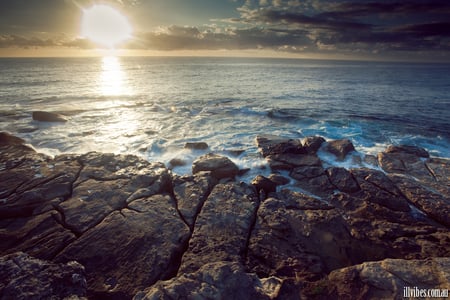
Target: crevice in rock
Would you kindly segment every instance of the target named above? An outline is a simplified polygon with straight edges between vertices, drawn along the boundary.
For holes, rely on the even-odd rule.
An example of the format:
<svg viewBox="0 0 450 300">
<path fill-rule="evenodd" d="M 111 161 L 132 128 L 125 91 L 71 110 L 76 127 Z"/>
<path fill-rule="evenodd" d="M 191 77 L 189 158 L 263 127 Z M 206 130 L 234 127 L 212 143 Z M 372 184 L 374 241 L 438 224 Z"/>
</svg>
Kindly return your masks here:
<svg viewBox="0 0 450 300">
<path fill-rule="evenodd" d="M 250 242 L 250 240 L 252 236 L 252 234 L 256 225 L 258 214 L 259 209 L 262 201 L 259 198 L 259 196 L 256 197 L 258 197 L 257 204 L 254 210 L 250 225 L 246 239 L 245 245 L 242 257 L 243 259 L 243 263 L 245 266 L 245 263 L 248 259 L 248 254 Z M 255 191 L 256 193 L 256 188 Z"/>
<path fill-rule="evenodd" d="M 428 164 L 426 162 L 424 163 L 425 167 L 435 181 L 438 182 L 438 180 L 435 173 L 432 168 L 430 168 Z"/>
<path fill-rule="evenodd" d="M 81 234 L 74 228 L 68 224 L 66 222 L 66 218 L 64 212 L 64 210 L 58 205 L 53 205 L 53 208 L 58 212 L 61 217 L 61 219 L 60 219 L 53 215 L 54 220 L 64 228 L 72 232 L 77 238 L 81 236 Z"/>
</svg>

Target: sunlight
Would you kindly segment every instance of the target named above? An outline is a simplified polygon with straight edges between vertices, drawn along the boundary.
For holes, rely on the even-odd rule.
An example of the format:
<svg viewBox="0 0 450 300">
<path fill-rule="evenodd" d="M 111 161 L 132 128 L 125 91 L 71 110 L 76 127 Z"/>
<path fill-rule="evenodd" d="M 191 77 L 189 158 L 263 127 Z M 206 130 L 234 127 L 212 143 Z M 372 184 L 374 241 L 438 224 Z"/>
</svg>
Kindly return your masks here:
<svg viewBox="0 0 450 300">
<path fill-rule="evenodd" d="M 95 5 L 90 8 L 83 10 L 83 16 L 81 22 L 81 35 L 98 44 L 105 47 L 112 48 L 125 41 L 131 38 L 132 28 L 125 16 L 118 11 L 107 5 Z"/>
<path fill-rule="evenodd" d="M 101 94 L 107 96 L 114 96 L 119 95 L 130 94 L 130 90 L 125 83 L 125 76 L 122 70 L 120 62 L 118 58 L 114 56 L 106 56 L 102 58 L 102 71 L 100 79 L 100 85 L 99 89 Z"/>
</svg>

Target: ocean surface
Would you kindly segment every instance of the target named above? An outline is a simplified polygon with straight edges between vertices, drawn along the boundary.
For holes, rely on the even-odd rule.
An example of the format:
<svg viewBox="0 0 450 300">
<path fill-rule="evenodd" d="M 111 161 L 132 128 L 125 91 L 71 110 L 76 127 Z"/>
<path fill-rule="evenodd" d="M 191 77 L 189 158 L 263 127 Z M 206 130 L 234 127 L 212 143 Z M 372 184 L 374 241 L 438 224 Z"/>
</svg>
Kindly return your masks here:
<svg viewBox="0 0 450 300">
<path fill-rule="evenodd" d="M 273 134 L 293 138 L 320 135 L 328 139 L 350 138 L 361 156 L 378 153 L 389 144 L 406 144 L 424 147 L 434 156 L 450 158 L 450 64 L 436 64 L 300 60 L 287 59 L 209 58 L 102 57 L 98 58 L 40 58 L 0 59 L 0 129 L 24 138 L 39 151 L 52 155 L 93 151 L 134 154 L 151 161 L 169 162 L 173 158 L 183 159 L 188 164 L 174 169 L 175 173 L 190 174 L 192 160 L 209 151 L 227 155 L 242 168 L 253 168 L 246 176 L 268 172 L 254 142 L 257 134 Z M 68 123 L 49 123 L 33 121 L 31 115 L 34 110 L 56 111 L 69 116 Z M 194 150 L 184 149 L 185 142 L 207 142 L 209 150 Z M 323 153 L 323 158 L 327 163 L 348 166 L 355 163 L 355 159 L 339 162 Z M 233 150 L 243 151 L 239 156 Z"/>
</svg>

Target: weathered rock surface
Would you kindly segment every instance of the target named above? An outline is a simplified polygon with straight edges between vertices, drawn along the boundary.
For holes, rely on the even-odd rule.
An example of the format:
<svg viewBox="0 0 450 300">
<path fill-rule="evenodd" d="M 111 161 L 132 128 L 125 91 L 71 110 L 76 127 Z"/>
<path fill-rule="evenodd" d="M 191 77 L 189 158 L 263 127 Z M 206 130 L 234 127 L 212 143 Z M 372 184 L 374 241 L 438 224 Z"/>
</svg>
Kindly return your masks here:
<svg viewBox="0 0 450 300">
<path fill-rule="evenodd" d="M 16 253 L 0 257 L 0 295 L 1 299 L 85 299 L 87 286 L 85 276 L 85 271 L 83 266 L 76 262 L 69 262 L 65 264 L 58 264 L 33 258 L 22 252 Z"/>
<path fill-rule="evenodd" d="M 189 297 L 203 299 L 220 298 L 253 299 L 344 298 L 348 295 L 365 298 L 398 298 L 400 284 L 428 282 L 419 274 L 431 273 L 429 280 L 437 282 L 433 287 L 449 286 L 448 261 L 450 254 L 450 160 L 429 157 L 421 149 L 400 146 L 392 147 L 374 158 L 383 170 L 366 168 L 345 169 L 322 163 L 318 155 L 326 145 L 321 137 L 309 137 L 303 141 L 270 136 L 258 137 L 257 141 L 275 173 L 268 178 L 257 176 L 251 185 L 233 180 L 239 169 L 227 157 L 211 154 L 201 157 L 194 163 L 192 176 L 176 176 L 160 163 L 150 163 L 135 156 L 92 153 L 81 155 L 63 155 L 52 158 L 37 153 L 21 139 L 0 132 L 0 257 L 22 251 L 46 264 L 61 267 L 74 260 L 83 265 L 88 290 L 75 296 L 106 299 L 143 299 Z M 21 281 L 22 275 L 16 272 L 9 277 L 8 291 L 27 289 L 27 282 Z M 288 183 L 287 189 L 276 191 L 276 185 Z M 301 188 L 304 192 L 289 191 L 290 187 Z M 276 174 L 279 169 L 289 171 L 281 174 Z M 61 286 L 70 287 L 66 280 Z M 51 290 L 57 296 L 60 290 Z"/>
<path fill-rule="evenodd" d="M 255 299 L 274 299 L 279 293 L 281 286 L 281 280 L 275 277 L 263 279 L 258 278 L 255 274 L 246 273 L 243 267 L 239 263 L 233 262 L 219 262 L 208 263 L 204 265 L 197 271 L 193 273 L 184 273 L 177 277 L 167 281 L 161 281 L 156 284 L 147 290 L 139 293 L 134 297 L 134 300 L 167 299 L 234 299 L 238 300 Z"/>
<path fill-rule="evenodd" d="M 210 171 L 212 176 L 218 179 L 227 178 L 233 178 L 239 173 L 239 169 L 229 158 L 215 154 L 210 153 L 200 157 L 193 162 L 192 169 L 192 173 L 195 174 L 199 172 L 206 171 Z"/>
<path fill-rule="evenodd" d="M 67 122 L 68 120 L 64 115 L 56 113 L 43 111 L 34 111 L 33 113 L 32 111 L 32 116 L 33 120 L 45 122 Z"/>
<path fill-rule="evenodd" d="M 184 147 L 184 148 L 196 150 L 204 150 L 209 148 L 208 144 L 204 142 L 187 142 Z"/>
<path fill-rule="evenodd" d="M 179 274 L 186 273 L 191 273 L 196 271 L 205 264 L 214 261 L 244 262 L 248 240 L 256 216 L 256 212 L 259 205 L 259 200 L 254 189 L 246 184 L 228 183 L 216 185 L 205 202 L 201 211 L 196 220 L 192 236 L 189 242 L 189 247 L 183 256 Z"/>
<path fill-rule="evenodd" d="M 433 294 L 421 296 L 421 299 L 441 298 L 448 298 L 448 285 L 450 281 L 450 258 L 433 258 L 425 260 L 416 260 L 388 259 L 376 262 L 368 262 L 350 267 L 333 271 L 325 279 L 315 283 L 303 290 L 303 294 L 306 298 L 313 299 L 393 299 L 419 298 L 419 295 L 414 296 L 412 289 L 430 290 Z"/>
</svg>

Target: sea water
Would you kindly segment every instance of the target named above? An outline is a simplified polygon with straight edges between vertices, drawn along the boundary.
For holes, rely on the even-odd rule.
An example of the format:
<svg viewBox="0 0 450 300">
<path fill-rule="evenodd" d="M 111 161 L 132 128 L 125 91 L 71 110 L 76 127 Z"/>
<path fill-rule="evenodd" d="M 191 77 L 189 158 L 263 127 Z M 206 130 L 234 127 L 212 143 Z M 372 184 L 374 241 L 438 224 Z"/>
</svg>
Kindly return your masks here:
<svg viewBox="0 0 450 300">
<path fill-rule="evenodd" d="M 227 155 L 241 167 L 254 170 L 248 174 L 268 172 L 253 139 L 260 134 L 272 134 L 292 138 L 320 135 L 328 139 L 350 138 L 360 155 L 375 154 L 390 144 L 404 144 L 424 147 L 431 155 L 450 158 L 450 64 L 438 64 L 278 59 L 236 58 L 112 57 L 93 58 L 0 58 L 0 130 L 22 137 L 39 151 L 52 155 L 93 151 L 139 155 L 147 160 L 167 163 L 174 158 L 184 160 L 187 165 L 174 168 L 175 173 L 190 174 L 192 160 L 205 153 L 212 152 Z M 55 111 L 69 116 L 68 123 L 50 123 L 33 121 L 31 115 L 34 110 Z M 186 142 L 206 142 L 210 147 L 206 150 L 183 149 Z M 328 164 L 338 164 L 333 158 L 322 154 Z M 350 167 L 354 160 L 339 163 Z"/>
</svg>

